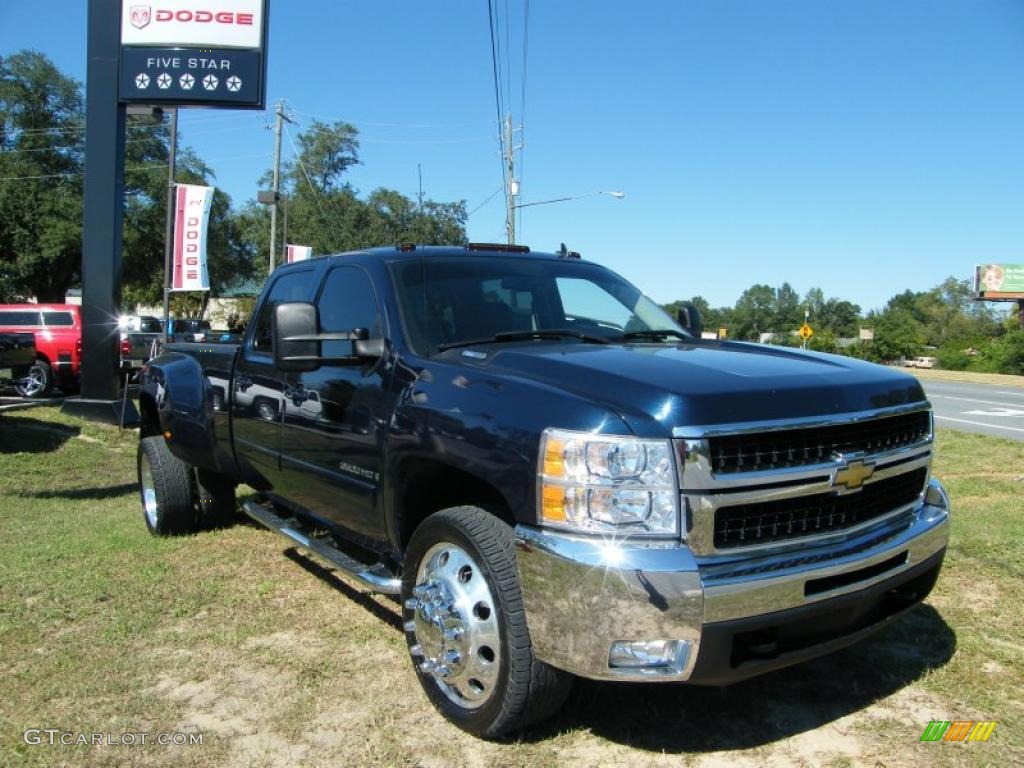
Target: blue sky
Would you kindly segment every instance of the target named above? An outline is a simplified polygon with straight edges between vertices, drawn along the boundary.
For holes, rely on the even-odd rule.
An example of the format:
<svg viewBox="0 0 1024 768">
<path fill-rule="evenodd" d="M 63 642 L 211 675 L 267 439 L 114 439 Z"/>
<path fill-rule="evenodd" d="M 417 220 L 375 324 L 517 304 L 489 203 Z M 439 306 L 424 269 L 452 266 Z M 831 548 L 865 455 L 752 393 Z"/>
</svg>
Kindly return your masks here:
<svg viewBox="0 0 1024 768">
<path fill-rule="evenodd" d="M 749 284 L 790 282 L 802 294 L 813 285 L 872 309 L 898 291 L 928 289 L 949 275 L 968 277 L 975 262 L 1024 262 L 1024 4 L 1018 0 L 722 0 L 667 2 L 533 2 L 530 7 L 525 109 L 522 203 L 611 189 L 627 192 L 624 200 L 598 196 L 522 210 L 519 240 L 538 250 L 553 250 L 562 242 L 623 274 L 660 302 L 701 294 L 714 305 L 731 304 Z M 425 195 L 438 200 L 465 199 L 472 210 L 502 186 L 486 1 L 271 0 L 269 99 L 285 99 L 301 128 L 313 115 L 351 120 L 362 132 L 361 164 L 350 179 L 364 193 L 382 185 L 416 196 L 418 164 L 422 164 Z M 181 118 L 182 138 L 216 169 L 217 184 L 238 203 L 254 195 L 257 177 L 270 165 L 273 142 L 267 114 L 189 109 Z M 0 55 L 28 46 L 47 53 L 62 69 L 85 80 L 85 0 L 18 3 L 0 0 Z M 509 15 L 510 99 L 516 124 L 520 123 L 524 0 L 501 0 Z M 469 218 L 471 240 L 503 241 L 503 196 L 499 193 Z"/>
</svg>

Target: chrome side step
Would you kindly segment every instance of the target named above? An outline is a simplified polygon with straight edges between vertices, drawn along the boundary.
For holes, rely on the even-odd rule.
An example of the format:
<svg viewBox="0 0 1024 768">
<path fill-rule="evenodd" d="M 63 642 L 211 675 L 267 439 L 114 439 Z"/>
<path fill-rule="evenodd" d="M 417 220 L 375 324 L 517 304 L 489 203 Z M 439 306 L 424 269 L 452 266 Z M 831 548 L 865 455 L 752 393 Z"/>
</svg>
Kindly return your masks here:
<svg viewBox="0 0 1024 768">
<path fill-rule="evenodd" d="M 282 518 L 268 505 L 249 500 L 242 505 L 247 515 L 260 524 L 280 534 L 298 546 L 319 556 L 343 571 L 362 585 L 377 593 L 396 595 L 401 593 L 401 581 L 382 564 L 367 565 L 358 561 L 335 547 L 331 543 L 314 538 L 299 530 L 295 521 Z"/>
</svg>

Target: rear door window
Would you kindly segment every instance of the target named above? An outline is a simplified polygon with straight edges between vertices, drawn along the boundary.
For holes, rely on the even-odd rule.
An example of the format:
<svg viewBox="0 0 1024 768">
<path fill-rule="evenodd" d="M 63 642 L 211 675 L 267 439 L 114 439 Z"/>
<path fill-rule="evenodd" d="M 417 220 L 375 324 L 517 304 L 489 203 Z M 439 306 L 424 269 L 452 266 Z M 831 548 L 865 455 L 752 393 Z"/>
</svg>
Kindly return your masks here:
<svg viewBox="0 0 1024 768">
<path fill-rule="evenodd" d="M 0 326 L 38 326 L 42 325 L 40 313 L 36 311 L 13 310 L 0 312 Z"/>
<path fill-rule="evenodd" d="M 43 311 L 43 317 L 45 325 L 49 327 L 70 327 L 74 325 L 74 320 L 71 312 Z"/>
</svg>

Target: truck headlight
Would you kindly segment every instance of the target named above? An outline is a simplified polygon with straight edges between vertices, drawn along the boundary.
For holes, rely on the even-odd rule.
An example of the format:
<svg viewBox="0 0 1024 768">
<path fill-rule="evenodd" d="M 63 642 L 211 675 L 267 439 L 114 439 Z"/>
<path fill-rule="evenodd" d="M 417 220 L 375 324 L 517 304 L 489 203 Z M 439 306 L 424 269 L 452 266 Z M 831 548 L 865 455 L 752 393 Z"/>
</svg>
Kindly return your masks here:
<svg viewBox="0 0 1024 768">
<path fill-rule="evenodd" d="M 540 448 L 538 506 L 542 523 L 546 525 L 594 533 L 614 531 L 633 534 L 660 536 L 678 536 L 680 531 L 679 493 L 671 443 L 667 440 L 654 440 L 547 429 L 542 436 Z"/>
</svg>

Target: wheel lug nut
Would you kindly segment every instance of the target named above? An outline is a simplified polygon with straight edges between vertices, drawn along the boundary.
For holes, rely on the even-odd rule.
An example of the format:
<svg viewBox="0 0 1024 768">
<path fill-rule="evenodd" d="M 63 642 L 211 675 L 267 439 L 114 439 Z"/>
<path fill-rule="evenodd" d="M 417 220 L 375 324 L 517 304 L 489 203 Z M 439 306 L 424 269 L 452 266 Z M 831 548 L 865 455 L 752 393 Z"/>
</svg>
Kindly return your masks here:
<svg viewBox="0 0 1024 768">
<path fill-rule="evenodd" d="M 404 607 L 408 610 L 416 610 L 420 604 L 420 600 L 416 597 L 412 597 L 405 600 Z"/>
<path fill-rule="evenodd" d="M 457 641 L 461 640 L 464 634 L 463 628 L 456 628 L 448 628 L 444 633 L 444 637 L 446 640 Z"/>
<path fill-rule="evenodd" d="M 415 631 L 416 626 L 414 621 L 408 621 L 403 624 L 403 628 L 405 632 L 410 633 L 416 632 Z"/>
<path fill-rule="evenodd" d="M 461 656 L 459 652 L 455 649 L 451 649 L 446 651 L 444 655 L 444 661 L 446 665 L 451 664 L 458 664 L 461 660 Z"/>
</svg>

